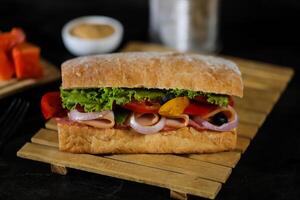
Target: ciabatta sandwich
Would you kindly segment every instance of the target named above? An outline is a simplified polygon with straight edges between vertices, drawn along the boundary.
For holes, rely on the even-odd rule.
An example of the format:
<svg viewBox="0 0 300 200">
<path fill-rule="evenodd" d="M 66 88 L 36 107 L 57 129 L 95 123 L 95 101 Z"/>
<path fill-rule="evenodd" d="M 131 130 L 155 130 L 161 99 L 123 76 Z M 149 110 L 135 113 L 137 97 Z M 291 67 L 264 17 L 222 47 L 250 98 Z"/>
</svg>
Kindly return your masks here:
<svg viewBox="0 0 300 200">
<path fill-rule="evenodd" d="M 237 137 L 236 129 L 238 121 L 238 117 L 233 107 L 232 96 L 243 97 L 243 85 L 239 69 L 233 62 L 220 58 L 194 54 L 147 52 L 149 53 L 119 53 L 75 58 L 62 64 L 62 79 L 61 96 L 64 108 L 68 109 L 68 117 L 58 119 L 59 144 L 59 150 L 70 152 L 98 154 L 117 153 L 199 153 L 224 151 L 235 149 Z"/>
</svg>

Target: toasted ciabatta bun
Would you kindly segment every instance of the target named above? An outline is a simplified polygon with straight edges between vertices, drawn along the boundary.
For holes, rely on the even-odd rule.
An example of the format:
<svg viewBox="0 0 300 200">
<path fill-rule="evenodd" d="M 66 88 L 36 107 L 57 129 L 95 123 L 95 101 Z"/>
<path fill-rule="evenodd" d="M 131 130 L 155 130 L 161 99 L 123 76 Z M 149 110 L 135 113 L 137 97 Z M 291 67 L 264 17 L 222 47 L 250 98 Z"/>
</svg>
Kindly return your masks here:
<svg viewBox="0 0 300 200">
<path fill-rule="evenodd" d="M 81 88 L 116 87 L 133 88 L 150 88 L 167 89 L 174 88 L 220 94 L 232 95 L 242 97 L 243 95 L 243 85 L 240 72 L 237 66 L 232 62 L 224 59 L 211 56 L 207 56 L 196 54 L 170 53 L 146 52 L 135 52 L 131 53 L 120 53 L 81 57 L 67 61 L 62 64 L 62 89 Z"/>
<path fill-rule="evenodd" d="M 131 130 L 113 129 L 100 129 L 76 123 L 58 123 L 59 141 L 59 150 L 75 153 L 108 154 L 106 153 L 175 153 L 179 154 L 186 153 L 210 153 L 234 149 L 236 145 L 237 135 L 235 129 L 229 132 L 225 132 L 203 131 L 199 132 L 191 127 L 187 127 L 172 131 L 164 132 L 160 132 L 155 134 L 143 135 Z"/>
<path fill-rule="evenodd" d="M 62 64 L 62 89 L 85 88 L 114 87 L 131 88 L 152 88 L 165 89 L 174 88 L 213 93 L 231 95 L 242 97 L 243 93 L 243 85 L 240 72 L 238 68 L 233 62 L 220 58 L 193 54 L 171 53 L 151 53 L 119 53 L 107 55 L 101 55 L 76 58 L 68 61 Z M 58 121 L 59 143 L 59 150 L 77 153 L 90 153 L 94 154 L 113 153 L 209 153 L 235 149 L 237 138 L 237 134 L 235 129 L 231 131 L 223 132 L 210 131 L 208 130 L 198 131 L 191 127 L 181 128 L 173 131 L 161 132 L 154 134 L 145 135 L 138 133 L 131 129 L 100 129 L 74 122 L 68 123 Z"/>
</svg>

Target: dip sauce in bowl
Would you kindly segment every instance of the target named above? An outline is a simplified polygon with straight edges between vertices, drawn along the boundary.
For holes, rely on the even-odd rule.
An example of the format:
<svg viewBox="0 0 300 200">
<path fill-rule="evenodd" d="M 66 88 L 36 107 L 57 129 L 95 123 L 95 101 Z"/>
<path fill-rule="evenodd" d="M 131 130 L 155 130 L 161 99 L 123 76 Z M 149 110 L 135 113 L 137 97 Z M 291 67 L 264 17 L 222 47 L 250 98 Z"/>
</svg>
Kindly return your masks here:
<svg viewBox="0 0 300 200">
<path fill-rule="evenodd" d="M 105 24 L 97 24 L 87 23 L 83 23 L 81 24 L 75 25 L 70 31 L 72 35 L 80 38 L 87 39 L 98 39 L 107 37 L 111 35 L 115 32 L 115 30 L 112 26 Z"/>
<path fill-rule="evenodd" d="M 85 16 L 72 20 L 65 25 L 62 30 L 62 37 L 65 47 L 74 55 L 78 56 L 96 54 L 106 53 L 114 51 L 119 45 L 122 39 L 123 35 L 123 27 L 121 23 L 115 19 L 109 17 L 103 16 Z"/>
</svg>

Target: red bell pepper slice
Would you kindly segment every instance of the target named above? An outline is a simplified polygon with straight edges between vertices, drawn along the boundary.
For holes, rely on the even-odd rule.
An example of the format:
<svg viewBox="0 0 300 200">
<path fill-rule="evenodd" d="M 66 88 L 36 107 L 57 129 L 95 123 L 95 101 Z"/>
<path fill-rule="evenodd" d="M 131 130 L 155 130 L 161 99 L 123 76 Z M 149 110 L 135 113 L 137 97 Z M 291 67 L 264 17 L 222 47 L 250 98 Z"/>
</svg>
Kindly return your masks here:
<svg viewBox="0 0 300 200">
<path fill-rule="evenodd" d="M 41 108 L 44 118 L 47 120 L 53 117 L 63 117 L 67 115 L 67 110 L 62 107 L 62 104 L 60 96 L 60 92 L 56 91 L 58 92 L 49 92 L 43 95 L 41 101 Z"/>
</svg>

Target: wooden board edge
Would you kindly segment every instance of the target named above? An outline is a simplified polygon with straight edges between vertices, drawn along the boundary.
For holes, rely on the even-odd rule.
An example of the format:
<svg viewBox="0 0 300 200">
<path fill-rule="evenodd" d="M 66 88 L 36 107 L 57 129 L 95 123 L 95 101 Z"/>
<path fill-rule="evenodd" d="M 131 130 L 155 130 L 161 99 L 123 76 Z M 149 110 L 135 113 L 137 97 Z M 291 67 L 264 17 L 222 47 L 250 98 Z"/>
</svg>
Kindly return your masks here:
<svg viewBox="0 0 300 200">
<path fill-rule="evenodd" d="M 178 173 L 189 175 L 197 176 L 201 178 L 218 182 L 225 183 L 232 171 L 231 167 L 226 166 L 214 163 L 202 161 L 203 160 L 192 159 L 187 156 L 183 156 L 171 154 L 154 154 L 150 156 L 149 154 L 116 154 L 112 155 L 92 155 L 95 156 L 99 156 L 104 157 L 108 159 L 112 159 L 117 161 L 131 163 L 138 165 L 154 168 L 167 171 L 172 171 Z M 31 139 L 32 143 L 37 144 L 58 148 L 57 139 L 57 132 L 55 131 L 44 129 L 40 129 Z M 169 162 L 173 160 L 177 160 L 177 162 L 170 165 L 169 166 Z M 185 163 L 184 165 L 179 164 L 181 163 Z M 164 161 L 168 159 L 169 161 Z M 186 166 L 185 164 L 190 164 Z M 195 167 L 188 167 L 193 166 Z"/>
<path fill-rule="evenodd" d="M 53 82 L 59 79 L 61 75 L 59 69 L 57 69 L 54 65 L 43 59 L 41 59 L 41 63 L 44 65 L 47 65 L 47 67 L 45 67 L 45 71 L 49 72 L 53 72 L 49 74 L 45 74 L 43 78 L 41 79 L 26 79 L 18 81 L 12 83 L 7 85 L 7 87 L 1 87 L 0 90 L 0 99 L 1 99 L 16 93 L 43 85 L 47 83 Z"/>
<path fill-rule="evenodd" d="M 212 181 L 200 178 L 196 178 L 192 176 L 180 175 L 176 173 L 172 172 L 164 172 L 165 176 L 168 174 L 173 174 L 171 177 L 174 175 L 182 177 L 186 177 L 187 181 L 189 179 L 193 180 L 197 182 L 205 188 L 187 188 L 185 185 L 185 189 L 178 185 L 174 185 L 173 179 L 169 179 L 171 182 L 166 183 L 160 178 L 153 180 L 152 178 L 153 176 L 143 178 L 139 177 L 139 179 L 136 174 L 121 172 L 116 170 L 106 169 L 110 167 L 115 167 L 119 168 L 120 163 L 118 164 L 107 164 L 111 162 L 100 164 L 106 168 L 101 171 L 97 170 L 94 168 L 90 168 L 84 164 L 82 167 L 73 165 L 74 160 L 72 161 L 58 161 L 57 158 L 51 158 L 51 156 L 58 156 L 62 153 L 57 151 L 52 147 L 48 147 L 41 145 L 31 143 L 27 143 L 17 152 L 17 156 L 23 158 L 56 165 L 94 173 L 113 177 L 146 184 L 164 188 L 169 188 L 170 190 L 174 190 L 180 192 L 212 199 L 215 197 L 221 188 L 222 184 L 217 182 Z M 157 174 L 159 170 L 142 166 L 134 166 L 138 168 L 144 168 L 151 171 L 148 172 Z M 133 164 L 127 163 L 123 163 L 121 169 L 126 171 L 126 169 L 131 170 L 130 165 L 133 166 Z M 49 151 L 47 150 L 54 151 L 42 156 L 41 157 L 42 151 Z M 35 148 L 35 153 L 26 150 L 33 147 Z M 89 155 L 78 154 L 81 156 L 84 156 L 84 158 Z M 128 167 L 124 167 L 125 164 Z M 209 188 L 209 191 L 205 190 Z M 207 186 L 202 185 L 204 184 Z M 166 185 L 169 184 L 169 186 Z"/>
<path fill-rule="evenodd" d="M 214 156 L 214 158 L 212 161 L 211 158 L 213 158 L 208 156 L 211 154 L 191 154 L 187 155 L 189 158 L 203 161 L 220 165 L 228 167 L 235 168 L 235 167 L 239 161 L 241 157 L 241 152 L 239 151 L 228 151 L 226 152 L 215 153 L 218 154 L 227 154 L 227 153 L 235 155 L 233 160 L 231 157 L 230 162 L 223 162 L 225 161 L 219 162 Z"/>
<path fill-rule="evenodd" d="M 242 137 L 238 137 L 236 148 L 236 151 L 241 151 L 239 152 L 244 153 L 246 151 L 250 144 L 251 140 L 248 138 Z"/>
</svg>

